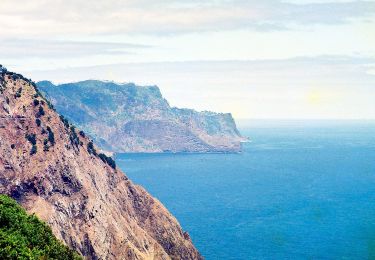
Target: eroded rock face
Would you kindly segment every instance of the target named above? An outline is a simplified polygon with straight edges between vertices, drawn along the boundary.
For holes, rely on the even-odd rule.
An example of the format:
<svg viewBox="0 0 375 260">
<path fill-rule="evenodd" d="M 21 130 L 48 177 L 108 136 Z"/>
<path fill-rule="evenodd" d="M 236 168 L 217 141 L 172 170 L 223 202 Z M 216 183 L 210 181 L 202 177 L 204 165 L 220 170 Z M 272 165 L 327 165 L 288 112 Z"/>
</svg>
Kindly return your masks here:
<svg viewBox="0 0 375 260">
<path fill-rule="evenodd" d="M 240 134 L 231 114 L 207 112 L 199 112 L 189 109 L 172 108 L 162 96 L 158 87 L 154 86 L 141 87 L 133 84 L 118 84 L 92 80 L 56 86 L 47 81 L 39 82 L 38 86 L 51 100 L 59 112 L 86 131 L 105 149 L 117 152 L 241 152 L 241 141 L 246 140 Z"/>
<path fill-rule="evenodd" d="M 0 192 L 9 194 L 23 205 L 29 213 L 34 213 L 50 225 L 55 235 L 84 256 L 91 259 L 201 259 L 190 238 L 181 228 L 178 222 L 161 203 L 148 194 L 143 188 L 134 184 L 119 170 L 112 167 L 87 148 L 90 141 L 87 137 L 75 134 L 77 130 L 63 123 L 60 117 L 37 92 L 33 83 L 18 75 L 0 70 Z"/>
</svg>

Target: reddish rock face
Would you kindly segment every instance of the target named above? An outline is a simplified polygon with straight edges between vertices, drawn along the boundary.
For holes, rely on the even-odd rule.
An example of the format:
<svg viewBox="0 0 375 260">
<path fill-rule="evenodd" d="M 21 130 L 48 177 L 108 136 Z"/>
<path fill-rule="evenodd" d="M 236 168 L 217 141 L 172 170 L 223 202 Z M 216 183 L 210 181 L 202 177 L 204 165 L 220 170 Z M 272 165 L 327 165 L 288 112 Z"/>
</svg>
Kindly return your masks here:
<svg viewBox="0 0 375 260">
<path fill-rule="evenodd" d="M 161 203 L 148 194 L 143 188 L 134 184 L 120 171 L 88 147 L 90 142 L 88 138 L 78 134 L 78 130 L 65 123 L 59 116 L 37 92 L 34 84 L 20 76 L 0 69 L 0 192 L 9 194 L 23 205 L 29 213 L 34 213 L 50 225 L 55 235 L 71 247 L 90 259 L 201 259 L 188 234 L 182 230 L 178 222 Z"/>
</svg>

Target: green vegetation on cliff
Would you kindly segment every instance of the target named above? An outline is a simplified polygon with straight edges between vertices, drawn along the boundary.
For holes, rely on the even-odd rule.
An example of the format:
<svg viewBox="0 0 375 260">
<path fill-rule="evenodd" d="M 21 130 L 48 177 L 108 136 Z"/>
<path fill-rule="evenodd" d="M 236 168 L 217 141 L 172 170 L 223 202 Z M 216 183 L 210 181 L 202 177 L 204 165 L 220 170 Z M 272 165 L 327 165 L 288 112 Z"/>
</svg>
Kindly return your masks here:
<svg viewBox="0 0 375 260">
<path fill-rule="evenodd" d="M 79 255 L 61 243 L 53 234 L 50 228 L 46 224 L 42 222 L 34 215 L 28 215 L 24 209 L 16 203 L 17 202 L 5 195 L 0 195 L 0 259 L 82 259 Z"/>
</svg>

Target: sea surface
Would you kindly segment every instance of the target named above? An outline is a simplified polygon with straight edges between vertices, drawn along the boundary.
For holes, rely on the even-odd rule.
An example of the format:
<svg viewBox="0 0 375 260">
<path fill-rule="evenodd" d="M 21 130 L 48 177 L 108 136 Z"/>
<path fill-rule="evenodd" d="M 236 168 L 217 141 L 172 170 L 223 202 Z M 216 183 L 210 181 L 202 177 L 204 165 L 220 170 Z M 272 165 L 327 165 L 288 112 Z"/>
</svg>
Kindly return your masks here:
<svg viewBox="0 0 375 260">
<path fill-rule="evenodd" d="M 117 163 L 134 182 L 143 186 L 175 215 L 184 229 L 188 231 L 194 243 L 207 260 L 218 259 L 375 259 L 375 123 L 360 121 L 337 122 L 321 121 L 306 122 L 296 121 L 285 122 L 256 121 L 252 124 L 248 123 L 240 129 L 243 135 L 250 137 L 251 142 L 243 144 L 243 153 L 239 154 L 121 154 L 117 156 Z"/>
</svg>

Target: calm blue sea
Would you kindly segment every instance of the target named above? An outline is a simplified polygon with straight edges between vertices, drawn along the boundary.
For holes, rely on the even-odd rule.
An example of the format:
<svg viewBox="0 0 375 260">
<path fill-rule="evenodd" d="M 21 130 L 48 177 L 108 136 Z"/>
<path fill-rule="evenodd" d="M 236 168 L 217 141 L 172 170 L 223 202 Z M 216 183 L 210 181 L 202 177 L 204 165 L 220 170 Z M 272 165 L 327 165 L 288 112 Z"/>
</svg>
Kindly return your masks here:
<svg viewBox="0 0 375 260">
<path fill-rule="evenodd" d="M 244 152 L 240 154 L 142 154 L 135 155 L 121 154 L 116 158 L 119 165 L 135 183 L 140 184 L 163 203 L 177 218 L 185 230 L 189 232 L 195 244 L 206 259 L 375 259 L 375 122 L 278 122 L 258 121 L 251 125 L 241 129 L 243 134 L 250 137 L 253 142 L 244 144 Z"/>
</svg>

